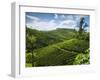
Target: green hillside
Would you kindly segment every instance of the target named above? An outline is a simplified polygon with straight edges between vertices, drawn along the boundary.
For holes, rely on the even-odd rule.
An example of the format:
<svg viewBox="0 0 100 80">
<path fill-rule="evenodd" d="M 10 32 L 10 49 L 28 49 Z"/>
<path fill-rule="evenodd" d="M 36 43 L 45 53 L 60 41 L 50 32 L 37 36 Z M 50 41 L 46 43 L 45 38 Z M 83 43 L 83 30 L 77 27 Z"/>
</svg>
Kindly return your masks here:
<svg viewBox="0 0 100 80">
<path fill-rule="evenodd" d="M 26 35 L 31 36 L 31 35 L 35 37 L 36 37 L 37 40 L 36 40 L 35 44 L 34 42 L 35 46 L 34 44 L 35 48 L 39 48 L 47 46 L 53 44 L 64 41 L 65 40 L 67 40 L 73 38 L 74 35 L 75 37 L 75 31 L 71 29 L 61 29 L 59 28 L 55 30 L 51 31 L 39 31 L 34 29 L 26 28 Z M 26 48 L 28 49 L 29 48 L 26 44 Z M 27 40 L 27 38 L 25 39 Z M 28 43 L 29 42 L 27 42 L 27 43 Z"/>
<path fill-rule="evenodd" d="M 81 45 L 85 42 L 82 40 L 72 39 L 70 40 L 66 40 L 66 41 L 55 44 L 45 47 L 38 49 L 34 51 L 36 58 L 36 64 L 35 65 L 41 66 L 45 65 L 46 66 L 60 65 L 64 64 L 62 65 L 68 65 L 69 63 L 69 65 L 73 64 L 74 59 L 76 55 L 80 52 L 80 53 L 83 52 L 84 54 L 84 52 L 89 46 L 88 47 L 88 42 L 87 42 L 83 45 Z"/>
<path fill-rule="evenodd" d="M 89 39 L 87 39 L 89 34 L 86 32 L 84 32 L 81 36 L 76 34 L 78 34 L 78 32 L 72 29 L 67 29 L 61 28 L 61 29 L 59 28 L 55 30 L 49 31 L 39 31 L 34 29 L 26 28 L 26 45 L 27 43 L 26 48 L 26 67 L 32 67 L 33 64 L 33 68 L 35 66 L 49 66 L 66 65 L 71 65 L 84 64 L 89 63 L 89 52 L 86 52 L 89 47 Z M 85 57 L 85 58 L 80 60 L 79 57 L 81 55 Z M 33 39 L 30 39 L 29 36 L 31 37 L 31 35 Z M 33 43 L 31 42 L 32 40 L 33 42 Z M 30 48 L 33 47 L 32 49 Z M 33 52 L 33 57 L 32 55 Z"/>
</svg>

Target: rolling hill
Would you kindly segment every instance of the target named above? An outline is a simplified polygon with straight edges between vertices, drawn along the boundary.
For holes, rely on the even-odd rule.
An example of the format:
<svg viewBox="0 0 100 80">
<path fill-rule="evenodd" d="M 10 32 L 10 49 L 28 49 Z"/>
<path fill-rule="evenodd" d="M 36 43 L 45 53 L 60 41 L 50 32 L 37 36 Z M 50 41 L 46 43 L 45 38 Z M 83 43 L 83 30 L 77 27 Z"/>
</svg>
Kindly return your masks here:
<svg viewBox="0 0 100 80">
<path fill-rule="evenodd" d="M 27 64 L 28 64 L 30 65 L 26 67 L 32 67 L 31 63 L 32 64 L 34 64 L 34 66 L 50 66 L 65 65 L 73 65 L 78 54 L 85 54 L 85 52 L 88 48 L 89 50 L 89 41 L 87 40 L 82 39 L 84 38 L 79 39 L 76 37 L 77 31 L 76 31 L 72 29 L 57 28 L 56 30 L 48 31 L 41 31 L 33 29 L 27 28 L 26 29 L 26 35 L 31 36 L 35 36 L 33 37 L 37 40 L 31 45 L 34 47 L 33 51 L 34 57 L 32 57 L 32 54 L 30 48 L 31 50 L 31 47 L 26 45 L 26 60 Z M 26 39 L 26 44 L 28 44 L 27 37 Z M 86 32 L 84 36 L 87 36 L 87 34 Z M 32 61 L 33 58 L 33 63 Z M 87 55 L 89 55 L 88 53 Z"/>
</svg>

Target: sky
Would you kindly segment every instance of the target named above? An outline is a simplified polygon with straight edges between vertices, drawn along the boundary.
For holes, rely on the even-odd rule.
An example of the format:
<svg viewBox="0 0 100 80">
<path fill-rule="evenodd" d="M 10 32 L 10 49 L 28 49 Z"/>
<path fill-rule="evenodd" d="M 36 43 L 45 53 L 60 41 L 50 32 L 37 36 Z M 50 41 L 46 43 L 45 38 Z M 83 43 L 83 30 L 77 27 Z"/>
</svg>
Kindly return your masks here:
<svg viewBox="0 0 100 80">
<path fill-rule="evenodd" d="M 85 28 L 88 32 L 89 30 L 89 28 L 90 24 L 89 26 L 90 19 L 89 15 L 85 15 L 73 14 L 64 14 L 50 13 L 42 13 L 30 12 L 26 12 L 26 16 L 25 14 L 26 20 L 26 26 L 33 29 L 42 30 L 44 31 L 53 30 L 57 28 L 63 28 L 74 29 L 78 30 L 79 28 L 80 17 L 84 17 L 85 18 L 84 23 L 86 23 L 88 26 Z"/>
</svg>

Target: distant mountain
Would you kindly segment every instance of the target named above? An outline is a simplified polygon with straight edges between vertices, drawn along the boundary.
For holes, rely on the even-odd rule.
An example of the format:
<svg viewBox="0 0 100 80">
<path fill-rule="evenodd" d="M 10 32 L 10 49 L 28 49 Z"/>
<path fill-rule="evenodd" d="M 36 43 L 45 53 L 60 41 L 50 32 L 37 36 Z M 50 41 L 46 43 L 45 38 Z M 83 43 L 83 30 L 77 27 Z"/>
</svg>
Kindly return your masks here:
<svg viewBox="0 0 100 80">
<path fill-rule="evenodd" d="M 59 37 L 58 38 L 63 40 L 67 39 L 71 39 L 75 34 L 75 33 L 74 29 L 70 29 L 62 28 L 57 28 L 56 30 L 48 31 L 47 33 L 55 37 Z"/>
<path fill-rule="evenodd" d="M 37 39 L 36 43 L 37 47 L 36 45 L 37 49 L 38 47 L 42 47 L 50 45 L 56 43 L 61 42 L 67 39 L 67 40 L 73 38 L 75 35 L 75 31 L 72 29 L 71 29 L 57 28 L 56 30 L 48 31 L 39 31 L 35 29 L 26 28 L 26 34 L 30 35 L 34 35 Z"/>
</svg>

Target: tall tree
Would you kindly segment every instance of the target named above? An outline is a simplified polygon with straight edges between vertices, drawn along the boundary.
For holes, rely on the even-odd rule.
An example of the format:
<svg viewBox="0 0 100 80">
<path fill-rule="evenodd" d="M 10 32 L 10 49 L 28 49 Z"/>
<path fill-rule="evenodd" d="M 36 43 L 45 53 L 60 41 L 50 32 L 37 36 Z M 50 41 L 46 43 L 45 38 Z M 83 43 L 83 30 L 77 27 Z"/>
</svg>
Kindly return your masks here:
<svg viewBox="0 0 100 80">
<path fill-rule="evenodd" d="M 83 27 L 84 21 L 84 17 L 81 17 L 80 20 L 79 32 L 80 33 L 84 32 L 83 31 Z"/>
<path fill-rule="evenodd" d="M 32 66 L 34 66 L 34 53 L 33 52 L 34 48 L 34 44 L 36 41 L 36 37 L 31 35 L 32 36 L 27 35 L 26 38 L 27 43 L 28 41 L 28 45 L 30 48 L 30 50 L 32 54 Z"/>
<path fill-rule="evenodd" d="M 85 23 L 85 18 L 83 17 L 80 18 L 80 22 L 79 25 L 80 23 L 79 28 L 79 32 L 81 35 L 84 30 L 86 26 L 87 27 L 88 26 L 86 22 Z"/>
</svg>

